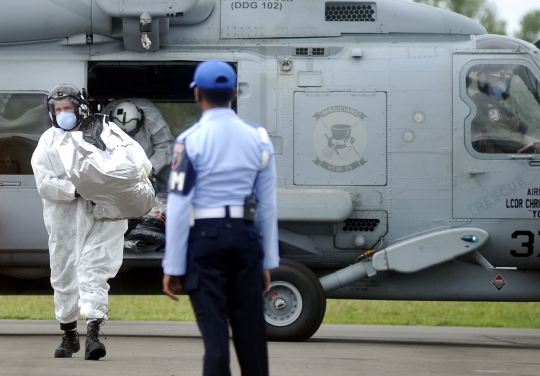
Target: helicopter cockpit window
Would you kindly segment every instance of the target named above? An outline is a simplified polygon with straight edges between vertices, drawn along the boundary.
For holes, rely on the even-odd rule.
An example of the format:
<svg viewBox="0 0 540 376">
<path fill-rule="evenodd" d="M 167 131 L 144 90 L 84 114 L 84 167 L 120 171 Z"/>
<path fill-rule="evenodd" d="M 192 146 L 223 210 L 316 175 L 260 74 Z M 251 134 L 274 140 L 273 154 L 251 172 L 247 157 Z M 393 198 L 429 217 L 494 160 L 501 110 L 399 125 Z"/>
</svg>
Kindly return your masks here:
<svg viewBox="0 0 540 376">
<path fill-rule="evenodd" d="M 467 95 L 472 101 L 471 106 L 470 141 L 475 152 L 490 154 L 521 154 L 540 153 L 540 84 L 538 79 L 526 66 L 518 64 L 479 64 L 471 67 L 466 75 Z"/>
<path fill-rule="evenodd" d="M 40 93 L 0 93 L 0 175 L 32 175 L 33 173 L 30 162 L 33 152 L 42 133 L 50 127 L 51 123 L 46 106 L 47 95 Z"/>
</svg>

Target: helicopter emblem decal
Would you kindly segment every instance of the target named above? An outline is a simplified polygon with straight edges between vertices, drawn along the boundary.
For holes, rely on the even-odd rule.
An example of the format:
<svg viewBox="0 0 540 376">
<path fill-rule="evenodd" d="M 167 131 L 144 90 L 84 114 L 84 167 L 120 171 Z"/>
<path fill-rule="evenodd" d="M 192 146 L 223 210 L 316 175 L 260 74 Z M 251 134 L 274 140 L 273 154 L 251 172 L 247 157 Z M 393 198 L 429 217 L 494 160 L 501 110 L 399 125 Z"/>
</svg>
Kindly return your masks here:
<svg viewBox="0 0 540 376">
<path fill-rule="evenodd" d="M 367 141 L 367 134 L 364 126 L 363 121 L 367 116 L 362 112 L 347 106 L 332 106 L 316 113 L 312 116 L 316 119 L 316 124 L 313 135 L 313 141 L 315 149 L 317 153 L 317 158 L 313 161 L 316 165 L 333 172 L 346 172 L 351 171 L 368 163 L 363 157 Z"/>
</svg>

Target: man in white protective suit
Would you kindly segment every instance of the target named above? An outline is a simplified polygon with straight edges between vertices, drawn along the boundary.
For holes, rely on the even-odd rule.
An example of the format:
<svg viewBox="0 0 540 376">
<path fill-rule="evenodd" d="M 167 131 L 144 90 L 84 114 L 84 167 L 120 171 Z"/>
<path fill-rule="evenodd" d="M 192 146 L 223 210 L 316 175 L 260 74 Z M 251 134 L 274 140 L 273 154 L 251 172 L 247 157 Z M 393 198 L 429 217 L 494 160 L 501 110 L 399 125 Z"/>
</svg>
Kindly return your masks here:
<svg viewBox="0 0 540 376">
<path fill-rule="evenodd" d="M 80 349 L 79 336 L 77 332 L 77 319 L 80 313 L 87 321 L 87 337 L 85 347 L 85 359 L 97 360 L 106 355 L 105 346 L 98 339 L 99 330 L 107 317 L 108 295 L 109 286 L 107 280 L 116 275 L 122 263 L 123 255 L 123 235 L 127 228 L 127 220 L 117 220 L 95 221 L 94 216 L 95 203 L 80 196 L 62 164 L 56 144 L 66 132 L 83 131 L 85 141 L 92 143 L 102 150 L 106 150 L 98 134 L 84 131 L 91 125 L 103 121 L 103 115 L 91 114 L 86 100 L 79 90 L 71 85 L 64 84 L 54 87 L 48 97 L 48 109 L 54 126 L 44 132 L 33 154 L 31 161 L 39 193 L 43 201 L 43 212 L 45 225 L 49 236 L 49 244 L 51 275 L 51 284 L 54 290 L 55 316 L 60 322 L 60 329 L 64 331 L 61 343 L 53 355 L 58 358 L 69 358 Z"/>
<path fill-rule="evenodd" d="M 159 108 L 155 106 L 153 102 L 144 98 L 126 98 L 109 103 L 105 108 L 103 112 L 119 127 L 141 145 L 153 166 L 153 174 L 158 182 L 158 192 L 166 192 L 167 188 L 167 183 L 170 172 L 170 164 L 172 153 L 172 149 L 175 138 L 171 132 L 163 114 Z"/>
</svg>

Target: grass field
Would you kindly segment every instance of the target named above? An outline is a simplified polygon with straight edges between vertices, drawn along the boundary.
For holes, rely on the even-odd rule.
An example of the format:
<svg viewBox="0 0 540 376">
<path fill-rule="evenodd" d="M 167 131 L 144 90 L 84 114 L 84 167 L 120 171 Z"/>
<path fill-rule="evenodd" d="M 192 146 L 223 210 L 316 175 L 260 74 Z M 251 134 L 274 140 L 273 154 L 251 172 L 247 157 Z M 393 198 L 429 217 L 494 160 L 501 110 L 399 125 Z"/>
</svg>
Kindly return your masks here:
<svg viewBox="0 0 540 376">
<path fill-rule="evenodd" d="M 397 325 L 500 327 L 516 328 L 540 328 L 540 303 L 476 302 L 428 302 L 392 301 L 328 300 L 324 323 L 345 324 L 374 324 Z M 179 304 L 164 296 L 113 296 L 109 298 L 110 320 L 190 321 L 195 320 L 188 298 L 181 295 Z M 54 308 L 52 296 L 0 296 L 0 319 L 54 319 Z"/>
</svg>

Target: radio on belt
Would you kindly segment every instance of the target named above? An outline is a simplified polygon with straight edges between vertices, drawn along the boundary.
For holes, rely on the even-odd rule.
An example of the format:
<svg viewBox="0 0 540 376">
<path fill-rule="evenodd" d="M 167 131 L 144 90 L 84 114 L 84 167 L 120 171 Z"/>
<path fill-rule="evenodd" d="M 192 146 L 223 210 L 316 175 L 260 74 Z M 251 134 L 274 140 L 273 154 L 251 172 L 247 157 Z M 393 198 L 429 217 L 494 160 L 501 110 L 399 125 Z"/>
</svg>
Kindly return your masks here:
<svg viewBox="0 0 540 376">
<path fill-rule="evenodd" d="M 248 196 L 246 196 L 244 204 L 244 211 L 243 220 L 247 222 L 254 222 L 256 218 L 257 200 L 254 191 L 252 191 L 252 193 Z"/>
</svg>

